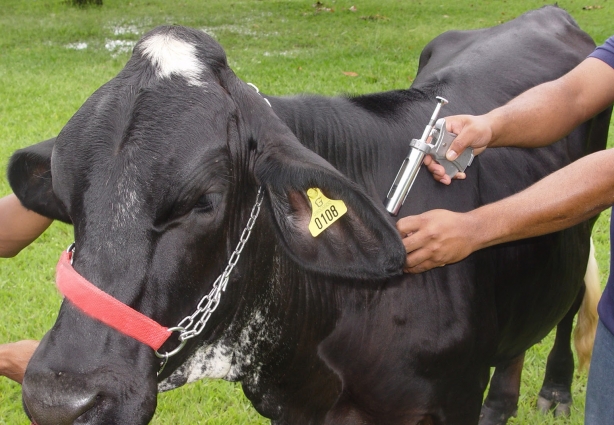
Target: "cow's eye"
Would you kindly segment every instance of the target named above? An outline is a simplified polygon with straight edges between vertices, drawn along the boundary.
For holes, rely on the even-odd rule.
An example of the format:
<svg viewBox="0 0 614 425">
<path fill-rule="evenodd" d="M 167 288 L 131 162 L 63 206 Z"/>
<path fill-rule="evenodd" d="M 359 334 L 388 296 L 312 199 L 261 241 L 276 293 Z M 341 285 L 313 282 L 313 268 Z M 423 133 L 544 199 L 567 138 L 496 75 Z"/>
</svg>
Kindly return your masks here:
<svg viewBox="0 0 614 425">
<path fill-rule="evenodd" d="M 207 213 L 213 211 L 217 206 L 220 202 L 222 198 L 222 194 L 218 193 L 212 193 L 206 194 L 201 196 L 193 207 L 193 211 L 200 213 Z"/>
</svg>

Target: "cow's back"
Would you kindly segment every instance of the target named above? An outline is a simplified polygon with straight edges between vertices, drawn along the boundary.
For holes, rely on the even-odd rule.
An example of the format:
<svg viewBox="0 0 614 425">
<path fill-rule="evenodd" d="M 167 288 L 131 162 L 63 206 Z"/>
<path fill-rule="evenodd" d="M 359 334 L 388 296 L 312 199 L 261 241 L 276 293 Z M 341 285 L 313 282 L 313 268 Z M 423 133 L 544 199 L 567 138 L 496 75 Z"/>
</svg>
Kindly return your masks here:
<svg viewBox="0 0 614 425">
<path fill-rule="evenodd" d="M 471 109 L 472 113 L 481 114 L 489 111 L 537 84 L 558 78 L 572 68 L 593 51 L 595 45 L 590 36 L 580 29 L 569 14 L 558 6 L 548 6 L 528 12 L 513 20 L 494 27 L 469 31 L 449 31 L 437 37 L 426 46 L 421 54 L 418 74 L 411 88 L 420 89 L 424 87 L 455 87 L 455 92 L 448 94 L 451 105 L 457 104 L 464 110 Z"/>
<path fill-rule="evenodd" d="M 441 95 L 450 100 L 450 106 L 445 108 L 445 114 L 480 114 L 502 105 L 533 86 L 558 78 L 580 63 L 595 48 L 592 39 L 579 28 L 565 11 L 554 5 L 527 13 L 515 20 L 493 28 L 471 31 L 450 31 L 433 40 L 422 52 L 418 76 L 412 88 L 440 87 Z M 477 285 L 492 288 L 482 293 L 483 302 L 493 302 L 497 307 L 498 346 L 495 361 L 516 355 L 545 336 L 567 311 L 581 289 L 589 248 L 589 239 L 592 223 L 582 223 L 570 229 L 541 237 L 505 244 L 475 253 Z M 549 147 L 528 150 L 515 148 L 487 149 L 468 170 L 468 181 L 452 183 L 452 187 L 470 183 L 479 194 L 478 206 L 491 203 L 520 191 L 549 174 L 594 151 L 605 148 L 610 113 L 609 109 Z"/>
</svg>

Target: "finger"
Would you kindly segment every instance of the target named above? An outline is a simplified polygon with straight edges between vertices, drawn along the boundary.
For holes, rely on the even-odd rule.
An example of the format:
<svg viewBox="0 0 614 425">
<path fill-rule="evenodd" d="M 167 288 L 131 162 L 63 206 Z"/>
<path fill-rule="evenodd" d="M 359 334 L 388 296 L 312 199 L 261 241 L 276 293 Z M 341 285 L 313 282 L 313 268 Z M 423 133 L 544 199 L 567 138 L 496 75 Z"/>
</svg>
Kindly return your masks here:
<svg viewBox="0 0 614 425">
<path fill-rule="evenodd" d="M 461 180 L 465 179 L 466 178 L 466 174 L 463 172 L 458 172 L 454 177 L 454 179 Z"/>
<path fill-rule="evenodd" d="M 432 173 L 434 179 L 437 181 L 447 185 L 451 183 L 451 178 L 445 173 L 445 169 L 443 166 L 432 160 L 430 160 L 427 166 L 428 170 Z"/>
<path fill-rule="evenodd" d="M 457 135 L 461 133 L 465 125 L 465 121 L 466 115 L 458 115 L 456 116 L 450 116 L 446 118 L 446 130 Z"/>
<path fill-rule="evenodd" d="M 430 259 L 432 258 L 428 258 L 423 261 L 419 263 L 414 264 L 406 261 L 405 268 L 402 270 L 406 273 L 420 273 L 436 268 L 444 267 L 447 265 L 441 261 L 437 261 Z"/>
<path fill-rule="evenodd" d="M 406 257 L 405 266 L 411 270 L 412 269 L 420 268 L 422 270 L 426 266 L 433 263 L 431 256 L 431 252 L 424 249 L 417 249 L 417 250 L 409 252 Z"/>
<path fill-rule="evenodd" d="M 446 185 L 450 185 L 450 184 L 452 180 L 447 174 L 443 174 L 445 175 L 438 180 L 438 181 Z"/>
<path fill-rule="evenodd" d="M 411 235 L 419 229 L 419 220 L 414 216 L 406 216 L 397 221 L 396 227 L 399 232 L 404 238 Z M 403 241 L 405 244 L 405 239 Z"/>
<path fill-rule="evenodd" d="M 433 165 L 432 171 L 431 169 L 428 170 L 432 172 L 432 177 L 437 181 L 447 185 L 450 184 L 451 180 L 450 176 L 445 173 L 445 169 L 442 166 L 438 165 L 436 169 Z"/>
<path fill-rule="evenodd" d="M 417 274 L 421 273 L 430 269 L 427 269 L 429 268 L 423 269 L 420 267 L 413 267 L 411 268 L 404 268 L 403 271 L 404 273 Z"/>
<path fill-rule="evenodd" d="M 408 256 L 406 260 L 410 262 L 411 265 L 415 265 L 429 258 L 431 252 L 423 248 L 429 241 L 425 236 L 425 232 L 421 232 L 420 230 L 410 230 L 402 240 L 403 245 Z M 414 229 L 413 225 L 411 228 Z"/>
<path fill-rule="evenodd" d="M 443 166 L 434 161 L 432 161 L 428 164 L 426 164 L 429 171 L 430 172 L 435 175 L 440 175 L 440 176 L 445 174 L 445 170 Z"/>
<path fill-rule="evenodd" d="M 425 272 L 434 268 L 437 267 L 435 264 L 429 261 L 426 261 L 414 267 L 407 267 L 402 270 L 406 273 L 416 274 Z"/>
<path fill-rule="evenodd" d="M 444 174 L 433 174 L 432 176 L 435 181 L 440 182 L 447 185 L 450 184 L 451 180 L 450 176 L 446 175 L 448 174 L 442 173 Z"/>
</svg>

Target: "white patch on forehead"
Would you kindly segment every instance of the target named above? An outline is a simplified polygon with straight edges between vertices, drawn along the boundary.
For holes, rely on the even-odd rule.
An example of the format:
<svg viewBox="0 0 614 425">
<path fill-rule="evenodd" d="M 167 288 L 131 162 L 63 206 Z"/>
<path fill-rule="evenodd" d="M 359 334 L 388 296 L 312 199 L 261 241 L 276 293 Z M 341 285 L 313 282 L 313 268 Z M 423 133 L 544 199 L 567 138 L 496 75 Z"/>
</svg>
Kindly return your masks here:
<svg viewBox="0 0 614 425">
<path fill-rule="evenodd" d="M 173 74 L 184 78 L 190 85 L 197 86 L 206 86 L 205 82 L 200 81 L 201 74 L 205 67 L 198 59 L 195 46 L 187 42 L 177 38 L 169 34 L 155 34 L 142 41 L 140 47 L 142 55 L 148 58 L 156 68 L 158 77 L 163 78 L 169 78 Z"/>
</svg>

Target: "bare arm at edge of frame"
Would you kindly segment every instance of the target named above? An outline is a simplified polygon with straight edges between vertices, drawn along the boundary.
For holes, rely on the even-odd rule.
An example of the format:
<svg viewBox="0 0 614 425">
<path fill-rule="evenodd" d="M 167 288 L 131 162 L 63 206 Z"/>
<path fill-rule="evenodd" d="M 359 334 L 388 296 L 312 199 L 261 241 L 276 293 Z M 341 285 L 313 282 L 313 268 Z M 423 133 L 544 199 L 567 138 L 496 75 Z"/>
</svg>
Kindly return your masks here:
<svg viewBox="0 0 614 425">
<path fill-rule="evenodd" d="M 37 238 L 50 226 L 53 221 L 23 207 L 17 197 L 13 194 L 0 198 L 0 257 L 13 257 Z"/>
</svg>

